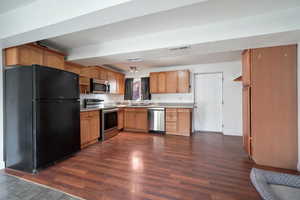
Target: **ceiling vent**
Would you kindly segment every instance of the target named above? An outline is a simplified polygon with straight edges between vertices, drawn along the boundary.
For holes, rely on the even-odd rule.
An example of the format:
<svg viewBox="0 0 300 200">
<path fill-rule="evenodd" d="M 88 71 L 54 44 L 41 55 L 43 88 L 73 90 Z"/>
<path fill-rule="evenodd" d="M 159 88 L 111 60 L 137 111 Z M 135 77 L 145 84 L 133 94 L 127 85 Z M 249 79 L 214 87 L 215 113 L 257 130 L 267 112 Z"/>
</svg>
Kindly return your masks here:
<svg viewBox="0 0 300 200">
<path fill-rule="evenodd" d="M 144 60 L 142 58 L 138 57 L 136 58 L 128 58 L 127 60 L 130 62 L 141 62 Z"/>
<path fill-rule="evenodd" d="M 181 46 L 177 47 L 169 48 L 170 51 L 181 51 L 186 50 L 191 48 L 191 46 L 189 45 L 184 45 L 186 46 Z"/>
</svg>

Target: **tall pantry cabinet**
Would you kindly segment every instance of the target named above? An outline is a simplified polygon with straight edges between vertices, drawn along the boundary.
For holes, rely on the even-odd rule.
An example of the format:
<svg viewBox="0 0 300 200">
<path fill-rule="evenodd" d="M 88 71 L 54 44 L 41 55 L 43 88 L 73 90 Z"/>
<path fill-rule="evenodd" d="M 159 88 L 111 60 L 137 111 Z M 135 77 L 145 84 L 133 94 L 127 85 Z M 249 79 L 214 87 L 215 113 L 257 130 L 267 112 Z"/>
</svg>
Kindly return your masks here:
<svg viewBox="0 0 300 200">
<path fill-rule="evenodd" d="M 296 169 L 297 165 L 298 150 L 297 116 L 297 45 L 282 46 L 265 48 L 252 49 L 244 51 L 242 56 L 243 68 L 242 72 L 243 88 L 243 121 L 244 147 L 249 156 L 253 159 L 256 164 L 281 168 L 292 169 Z"/>
</svg>

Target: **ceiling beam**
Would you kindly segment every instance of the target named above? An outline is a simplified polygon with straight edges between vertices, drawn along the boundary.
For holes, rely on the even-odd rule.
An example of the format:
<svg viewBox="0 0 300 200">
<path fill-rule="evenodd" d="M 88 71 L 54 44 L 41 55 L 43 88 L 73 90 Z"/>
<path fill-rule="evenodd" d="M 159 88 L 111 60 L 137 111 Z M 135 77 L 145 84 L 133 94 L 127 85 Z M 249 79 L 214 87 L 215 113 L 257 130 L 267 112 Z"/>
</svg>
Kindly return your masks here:
<svg viewBox="0 0 300 200">
<path fill-rule="evenodd" d="M 50 1 L 35 1 L 27 6 L 21 7 L 4 14 L 0 15 L 0 24 L 2 28 L 0 30 L 0 40 L 2 40 L 5 47 L 13 46 L 26 43 L 50 38 L 62 35 L 89 29 L 106 25 L 134 18 L 165 11 L 207 1 L 209 0 L 162 0 L 106 0 L 89 0 L 87 4 L 81 0 L 52 0 Z"/>
<path fill-rule="evenodd" d="M 102 58 L 109 57 L 114 55 L 131 54 L 137 52 L 144 52 L 165 49 L 177 46 L 185 45 L 200 46 L 198 53 L 203 53 L 204 54 L 244 49 L 247 48 L 255 48 L 255 47 L 289 43 L 299 40 L 300 22 L 300 6 L 292 9 L 255 16 L 219 23 L 211 24 L 203 26 L 180 29 L 147 35 L 104 43 L 80 47 L 69 50 L 68 60 L 77 61 L 84 61 L 88 59 L 96 59 L 98 62 Z"/>
</svg>

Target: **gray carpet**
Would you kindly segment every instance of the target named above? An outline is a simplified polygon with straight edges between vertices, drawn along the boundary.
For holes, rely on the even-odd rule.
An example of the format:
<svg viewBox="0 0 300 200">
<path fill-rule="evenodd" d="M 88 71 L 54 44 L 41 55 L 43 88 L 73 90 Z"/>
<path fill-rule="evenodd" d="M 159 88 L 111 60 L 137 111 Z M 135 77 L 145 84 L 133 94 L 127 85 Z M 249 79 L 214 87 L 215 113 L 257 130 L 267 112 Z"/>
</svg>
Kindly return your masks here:
<svg viewBox="0 0 300 200">
<path fill-rule="evenodd" d="M 79 199 L 66 194 L 59 191 L 54 190 L 29 182 L 23 180 L 6 174 L 4 172 L 0 172 L 0 200 L 79 200 Z"/>
</svg>

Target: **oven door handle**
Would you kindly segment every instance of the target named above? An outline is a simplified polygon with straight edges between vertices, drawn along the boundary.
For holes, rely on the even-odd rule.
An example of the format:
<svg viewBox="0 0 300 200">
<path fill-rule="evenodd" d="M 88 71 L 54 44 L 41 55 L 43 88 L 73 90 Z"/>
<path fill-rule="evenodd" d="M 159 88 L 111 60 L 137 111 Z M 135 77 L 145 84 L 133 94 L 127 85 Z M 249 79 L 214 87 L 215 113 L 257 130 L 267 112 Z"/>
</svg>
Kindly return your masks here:
<svg viewBox="0 0 300 200">
<path fill-rule="evenodd" d="M 114 112 L 118 112 L 119 110 L 120 109 L 116 108 L 115 109 L 103 110 L 103 113 L 109 113 Z"/>
</svg>

